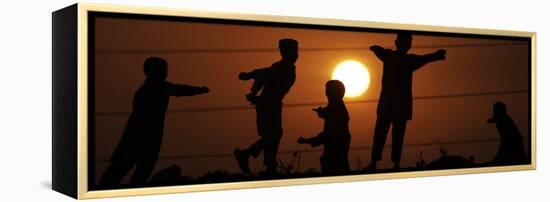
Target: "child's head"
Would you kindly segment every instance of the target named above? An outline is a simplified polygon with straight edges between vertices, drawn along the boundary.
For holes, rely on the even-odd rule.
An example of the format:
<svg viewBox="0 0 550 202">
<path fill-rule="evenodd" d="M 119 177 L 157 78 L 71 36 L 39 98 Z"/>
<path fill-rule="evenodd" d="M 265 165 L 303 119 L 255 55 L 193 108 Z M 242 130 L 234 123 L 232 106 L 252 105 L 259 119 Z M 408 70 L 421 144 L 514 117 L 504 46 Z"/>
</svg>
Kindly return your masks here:
<svg viewBox="0 0 550 202">
<path fill-rule="evenodd" d="M 495 102 L 493 106 L 493 113 L 499 115 L 508 113 L 507 112 L 506 105 L 502 102 Z"/>
<path fill-rule="evenodd" d="M 343 83 L 341 81 L 337 80 L 328 80 L 330 81 L 326 82 L 326 92 L 325 90 L 326 95 L 329 100 L 340 100 L 344 97 L 345 91 L 345 87 Z"/>
<path fill-rule="evenodd" d="M 164 59 L 157 57 L 150 57 L 145 60 L 144 65 L 144 72 L 148 79 L 150 79 L 158 81 L 162 81 L 166 79 L 168 70 L 167 67 L 167 63 Z"/>
<path fill-rule="evenodd" d="M 293 63 L 295 63 L 298 58 L 298 41 L 288 38 L 283 39 L 279 40 L 279 47 L 280 53 L 283 59 L 289 61 Z"/>
<path fill-rule="evenodd" d="M 405 53 L 407 53 L 410 48 L 411 48 L 412 42 L 412 34 L 409 32 L 399 32 L 395 41 L 395 45 L 396 45 L 398 51 Z"/>
</svg>

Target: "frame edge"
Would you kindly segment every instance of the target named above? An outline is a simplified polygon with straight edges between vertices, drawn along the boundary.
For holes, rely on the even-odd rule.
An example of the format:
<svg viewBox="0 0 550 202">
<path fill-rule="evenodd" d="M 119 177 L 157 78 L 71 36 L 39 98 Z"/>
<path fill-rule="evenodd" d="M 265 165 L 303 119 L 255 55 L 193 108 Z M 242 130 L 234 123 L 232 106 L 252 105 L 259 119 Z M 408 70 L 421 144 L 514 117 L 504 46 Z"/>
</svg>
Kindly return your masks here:
<svg viewBox="0 0 550 202">
<path fill-rule="evenodd" d="M 74 4 L 65 8 L 53 12 L 52 15 L 52 189 L 58 192 L 74 198 L 78 198 L 77 189 L 78 185 L 77 172 L 77 161 L 78 157 L 77 136 L 78 133 L 76 125 L 77 116 L 77 93 L 76 85 L 77 79 L 76 75 L 77 69 L 77 36 L 78 32 L 77 27 L 77 5 Z"/>
<path fill-rule="evenodd" d="M 90 3 L 78 3 L 78 142 L 78 199 L 89 199 L 111 197 L 118 197 L 161 194 L 168 194 L 239 189 L 319 184 L 324 183 L 334 183 L 388 179 L 397 179 L 421 177 L 458 175 L 467 174 L 476 174 L 498 172 L 536 170 L 536 72 L 536 32 L 455 27 L 393 23 L 315 18 L 288 16 L 245 14 L 177 9 L 164 8 Z M 87 81 L 87 46 L 88 40 L 87 20 L 89 11 L 96 12 L 108 12 L 171 16 L 182 16 L 208 18 L 277 22 L 319 25 L 326 25 L 360 27 L 371 27 L 385 29 L 394 29 L 445 32 L 467 34 L 474 34 L 523 37 L 531 39 L 531 64 L 532 90 L 532 122 L 531 126 L 532 140 L 531 164 L 511 166 L 456 169 L 448 170 L 418 171 L 402 173 L 392 173 L 327 177 L 321 177 L 298 179 L 289 179 L 243 182 L 205 184 L 197 185 L 184 185 L 160 187 L 139 188 L 93 191 L 88 190 L 87 168 L 88 164 L 87 106 Z"/>
</svg>

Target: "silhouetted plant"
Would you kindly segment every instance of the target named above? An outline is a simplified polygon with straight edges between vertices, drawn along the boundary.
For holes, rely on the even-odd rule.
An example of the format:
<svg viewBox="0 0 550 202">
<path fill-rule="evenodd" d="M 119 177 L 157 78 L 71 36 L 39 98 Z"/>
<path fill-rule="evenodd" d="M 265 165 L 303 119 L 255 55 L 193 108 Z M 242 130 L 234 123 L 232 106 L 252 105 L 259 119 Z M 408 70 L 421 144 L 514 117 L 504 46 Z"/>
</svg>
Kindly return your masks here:
<svg viewBox="0 0 550 202">
<path fill-rule="evenodd" d="M 448 150 L 446 148 L 442 147 L 439 148 L 439 149 L 441 156 L 446 156 L 448 154 Z"/>
<path fill-rule="evenodd" d="M 363 167 L 362 160 L 361 162 L 360 156 L 355 156 L 357 157 L 353 160 L 356 162 L 356 171 L 361 170 Z"/>
<path fill-rule="evenodd" d="M 426 163 L 424 159 L 423 158 L 423 153 L 421 150 L 417 156 L 417 160 L 418 159 L 416 163 L 416 168 L 421 168 L 425 167 Z"/>
</svg>

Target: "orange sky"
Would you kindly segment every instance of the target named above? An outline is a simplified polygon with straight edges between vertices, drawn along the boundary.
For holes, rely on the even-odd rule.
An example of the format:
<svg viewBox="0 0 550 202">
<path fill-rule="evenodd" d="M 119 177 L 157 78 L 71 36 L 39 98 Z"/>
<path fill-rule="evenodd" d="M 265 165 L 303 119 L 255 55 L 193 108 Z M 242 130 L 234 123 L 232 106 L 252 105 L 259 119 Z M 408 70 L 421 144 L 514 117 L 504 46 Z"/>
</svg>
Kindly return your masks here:
<svg viewBox="0 0 550 202">
<path fill-rule="evenodd" d="M 144 79 L 142 69 L 143 61 L 150 56 L 161 56 L 169 62 L 168 81 L 210 87 L 210 94 L 191 97 L 174 97 L 170 99 L 169 111 L 185 109 L 248 106 L 244 96 L 249 90 L 251 83 L 237 80 L 238 73 L 260 67 L 266 67 L 278 60 L 277 40 L 289 37 L 299 41 L 301 50 L 297 65 L 297 81 L 284 101 L 285 104 L 302 103 L 325 103 L 324 83 L 331 78 L 331 73 L 336 64 L 347 59 L 355 59 L 366 65 L 371 75 L 371 83 L 367 92 L 360 97 L 344 100 L 349 101 L 377 99 L 380 92 L 382 63 L 368 49 L 353 49 L 375 45 L 393 48 L 395 34 L 233 25 L 190 23 L 186 22 L 98 18 L 96 22 L 95 85 L 96 123 L 95 130 L 96 178 L 102 173 L 106 165 L 104 160 L 109 158 L 121 135 L 129 114 L 133 95 Z M 423 54 L 433 52 L 439 48 L 414 48 L 420 46 L 441 46 L 447 50 L 447 60 L 429 64 L 414 74 L 413 97 L 425 96 L 519 90 L 529 90 L 528 42 L 518 43 L 513 41 L 467 38 L 415 35 L 410 53 Z M 255 124 L 255 112 L 251 109 L 240 109 L 199 112 L 168 112 L 166 116 L 165 133 L 159 162 L 156 171 L 177 163 L 186 175 L 196 176 L 218 168 L 235 172 L 239 169 L 231 157 L 173 158 L 169 157 L 218 154 L 230 154 L 235 147 L 244 148 L 257 139 Z M 491 116 L 492 105 L 496 100 L 506 102 L 510 113 L 525 138 L 529 133 L 528 120 L 529 102 L 527 93 L 414 101 L 413 120 L 409 122 L 404 144 L 427 143 L 498 138 L 495 126 L 486 124 L 486 120 Z M 295 144 L 298 137 L 316 135 L 322 128 L 322 121 L 311 110 L 314 106 L 283 108 L 283 136 L 279 150 L 289 151 L 309 149 L 309 146 Z M 402 166 L 414 166 L 419 151 L 424 151 L 424 159 L 428 162 L 437 158 L 439 146 L 447 148 L 450 154 L 466 156 L 474 155 L 477 163 L 487 162 L 493 158 L 497 150 L 498 142 L 485 143 L 405 147 L 402 159 Z M 351 148 L 371 146 L 376 113 L 376 103 L 347 104 L 350 115 Z M 370 160 L 370 150 L 357 150 L 350 151 L 350 165 L 355 170 L 359 158 L 364 167 Z M 303 153 L 302 170 L 312 167 L 318 169 L 319 152 Z M 194 52 L 178 51 L 169 52 L 165 50 L 194 50 L 199 49 L 215 50 L 238 49 L 270 49 L 274 51 L 238 52 Z M 381 166 L 390 166 L 390 150 L 386 148 Z M 260 169 L 261 159 L 252 162 L 252 169 Z M 313 51 L 314 48 L 344 48 L 336 50 Z M 486 46 L 460 47 L 453 45 L 481 44 Z M 289 161 L 290 155 L 284 154 L 279 157 L 284 161 Z M 494 46 L 495 43 L 515 43 L 507 45 Z M 391 135 L 388 135 L 387 145 L 391 143 Z"/>
</svg>

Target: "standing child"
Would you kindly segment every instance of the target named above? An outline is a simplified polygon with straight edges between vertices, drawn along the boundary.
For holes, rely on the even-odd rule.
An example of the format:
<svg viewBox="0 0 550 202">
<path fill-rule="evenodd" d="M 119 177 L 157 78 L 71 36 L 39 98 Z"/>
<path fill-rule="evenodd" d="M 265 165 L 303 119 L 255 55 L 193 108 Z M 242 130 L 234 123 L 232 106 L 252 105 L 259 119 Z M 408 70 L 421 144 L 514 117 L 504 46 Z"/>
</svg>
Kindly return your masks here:
<svg viewBox="0 0 550 202">
<path fill-rule="evenodd" d="M 343 83 L 337 80 L 331 80 L 326 83 L 326 94 L 328 101 L 328 105 L 325 107 L 321 107 L 314 109 L 319 117 L 325 120 L 324 123 L 323 131 L 314 137 L 308 138 L 301 137 L 297 140 L 299 144 L 310 144 L 313 148 L 322 145 L 324 146 L 324 151 L 320 159 L 322 174 L 344 174 L 350 171 L 348 156 L 351 137 L 348 126 L 349 120 L 348 112 L 343 101 L 343 97 L 345 93 L 345 87 Z"/>
<path fill-rule="evenodd" d="M 394 168 L 400 168 L 400 163 L 404 137 L 407 124 L 407 121 L 412 120 L 413 99 L 412 94 L 413 73 L 427 64 L 436 61 L 445 59 L 446 51 L 442 49 L 430 54 L 422 55 L 410 54 L 408 52 L 412 44 L 412 34 L 408 32 L 399 32 L 395 41 L 396 49 L 394 50 L 382 48 L 381 46 L 371 46 L 370 48 L 374 53 L 383 63 L 382 89 L 377 109 L 377 118 L 375 127 L 371 162 L 368 167 L 371 170 L 376 169 L 377 162 L 381 160 L 385 141 L 391 125 L 392 127 L 392 153 L 391 158 L 394 163 Z"/>
</svg>

